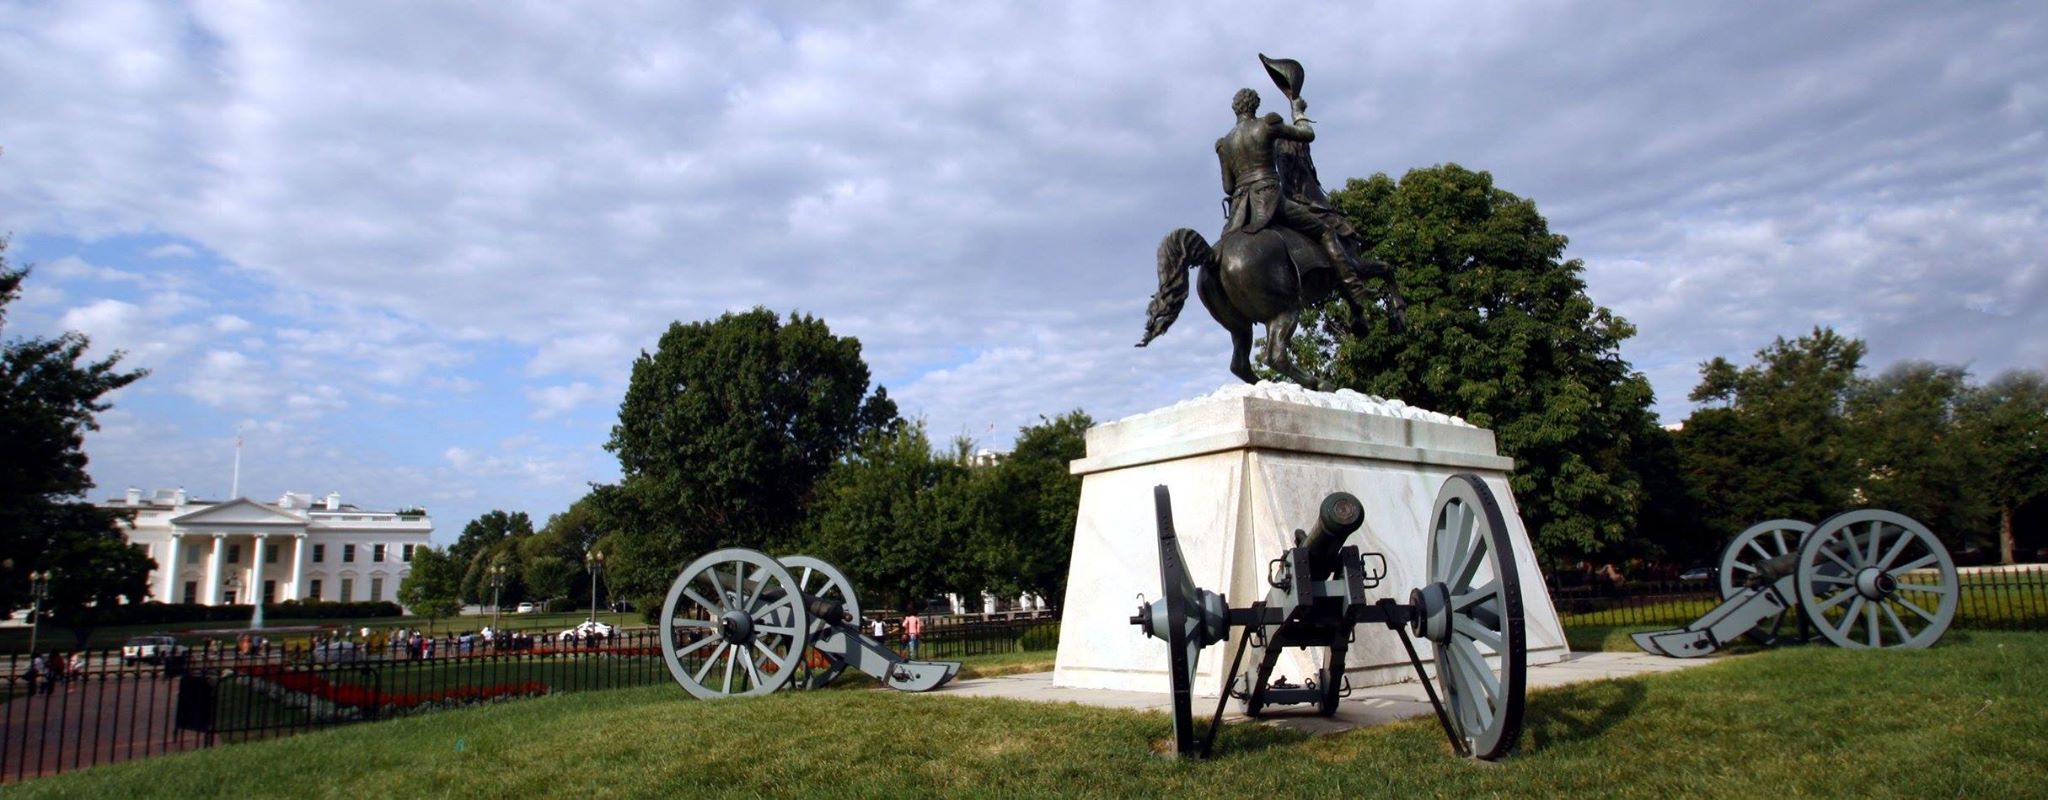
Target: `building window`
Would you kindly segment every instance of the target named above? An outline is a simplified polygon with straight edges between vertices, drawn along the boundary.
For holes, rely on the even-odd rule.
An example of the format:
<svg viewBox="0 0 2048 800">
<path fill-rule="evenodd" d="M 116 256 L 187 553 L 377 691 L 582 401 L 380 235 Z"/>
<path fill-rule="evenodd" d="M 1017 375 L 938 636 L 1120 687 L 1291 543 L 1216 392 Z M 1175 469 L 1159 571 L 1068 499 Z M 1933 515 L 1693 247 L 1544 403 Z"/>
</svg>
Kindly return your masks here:
<svg viewBox="0 0 2048 800">
<path fill-rule="evenodd" d="M 345 544 L 343 548 L 342 563 L 355 563 L 356 545 L 352 544 Z"/>
<path fill-rule="evenodd" d="M 241 546 L 238 544 L 229 544 L 227 548 L 226 558 L 226 562 L 232 564 L 236 564 L 240 563 Z"/>
<path fill-rule="evenodd" d="M 223 591 L 223 605 L 236 605 L 236 594 L 235 590 L 229 589 Z"/>
<path fill-rule="evenodd" d="M 199 563 L 201 554 L 199 547 L 188 547 L 184 549 L 184 560 L 187 565 L 195 565 Z"/>
<path fill-rule="evenodd" d="M 368 598 L 371 602 L 382 600 L 383 588 L 383 579 L 378 577 L 374 577 L 370 579 L 370 594 Z"/>
<path fill-rule="evenodd" d="M 352 602 L 353 598 L 353 580 L 348 578 L 342 578 L 340 581 L 340 593 L 339 598 L 340 602 Z"/>
<path fill-rule="evenodd" d="M 195 604 L 198 602 L 197 595 L 197 581 L 186 581 L 183 585 L 183 598 L 182 602 L 186 604 Z"/>
<path fill-rule="evenodd" d="M 263 586 L 263 602 L 266 604 L 271 604 L 276 602 L 276 580 L 265 580 Z"/>
<path fill-rule="evenodd" d="M 401 551 L 402 561 L 409 563 L 413 560 L 416 544 L 404 544 Z"/>
<path fill-rule="evenodd" d="M 321 579 L 314 579 L 310 581 L 309 599 L 313 600 L 317 600 L 321 599 L 322 583 Z"/>
<path fill-rule="evenodd" d="M 324 563 L 325 557 L 325 545 L 316 543 L 312 547 L 312 563 Z"/>
<path fill-rule="evenodd" d="M 278 564 L 280 547 L 261 542 L 257 546 L 261 549 L 263 558 L 262 559 L 264 564 Z"/>
<path fill-rule="evenodd" d="M 372 562 L 381 563 L 385 560 L 386 549 L 386 545 L 382 544 L 374 544 L 372 548 Z"/>
</svg>

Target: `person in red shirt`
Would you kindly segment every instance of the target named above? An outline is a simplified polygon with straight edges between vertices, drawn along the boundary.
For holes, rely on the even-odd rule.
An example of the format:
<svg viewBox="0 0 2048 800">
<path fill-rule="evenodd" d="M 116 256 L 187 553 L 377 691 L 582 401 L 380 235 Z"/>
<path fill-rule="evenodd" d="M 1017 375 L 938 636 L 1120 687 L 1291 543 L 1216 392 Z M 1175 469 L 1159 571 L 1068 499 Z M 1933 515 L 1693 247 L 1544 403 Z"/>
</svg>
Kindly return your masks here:
<svg viewBox="0 0 2048 800">
<path fill-rule="evenodd" d="M 913 659 L 917 659 L 920 644 L 923 625 L 920 617 L 914 614 L 906 616 L 902 624 L 905 632 L 908 656 Z"/>
</svg>

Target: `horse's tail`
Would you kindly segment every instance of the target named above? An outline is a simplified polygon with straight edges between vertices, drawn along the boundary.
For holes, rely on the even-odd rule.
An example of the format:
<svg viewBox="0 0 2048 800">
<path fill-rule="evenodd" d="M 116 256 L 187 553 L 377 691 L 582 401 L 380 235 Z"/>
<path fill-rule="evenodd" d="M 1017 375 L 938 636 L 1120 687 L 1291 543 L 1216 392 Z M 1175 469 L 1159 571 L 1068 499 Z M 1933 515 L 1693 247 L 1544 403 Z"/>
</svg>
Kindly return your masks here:
<svg viewBox="0 0 2048 800">
<path fill-rule="evenodd" d="M 1151 299 L 1145 336 L 1136 346 L 1142 347 L 1168 330 L 1180 313 L 1188 294 L 1188 271 L 1197 267 L 1215 267 L 1216 254 L 1204 237 L 1194 229 L 1180 228 L 1169 233 L 1162 241 L 1158 250 L 1159 290 Z"/>
</svg>

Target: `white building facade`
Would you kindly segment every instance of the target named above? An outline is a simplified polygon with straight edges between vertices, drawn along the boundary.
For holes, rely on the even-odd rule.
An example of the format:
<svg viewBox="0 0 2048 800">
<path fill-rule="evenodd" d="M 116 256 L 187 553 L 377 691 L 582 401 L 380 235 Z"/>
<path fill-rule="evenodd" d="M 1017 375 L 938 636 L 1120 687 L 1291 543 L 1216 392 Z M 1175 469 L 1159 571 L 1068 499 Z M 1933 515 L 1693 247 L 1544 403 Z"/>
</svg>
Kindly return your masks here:
<svg viewBox="0 0 2048 800">
<path fill-rule="evenodd" d="M 287 492 L 274 504 L 242 498 L 221 502 L 190 499 L 182 489 L 157 491 L 147 497 L 131 488 L 124 498 L 103 504 L 106 509 L 135 513 L 132 522 L 124 525 L 130 543 L 144 550 L 159 566 L 151 577 L 153 598 L 162 602 L 214 605 L 249 604 L 255 597 L 270 603 L 298 600 L 397 602 L 397 591 L 418 549 L 427 547 L 433 525 L 423 509 L 373 512 L 342 503 L 337 492 L 316 500 L 308 493 Z"/>
</svg>

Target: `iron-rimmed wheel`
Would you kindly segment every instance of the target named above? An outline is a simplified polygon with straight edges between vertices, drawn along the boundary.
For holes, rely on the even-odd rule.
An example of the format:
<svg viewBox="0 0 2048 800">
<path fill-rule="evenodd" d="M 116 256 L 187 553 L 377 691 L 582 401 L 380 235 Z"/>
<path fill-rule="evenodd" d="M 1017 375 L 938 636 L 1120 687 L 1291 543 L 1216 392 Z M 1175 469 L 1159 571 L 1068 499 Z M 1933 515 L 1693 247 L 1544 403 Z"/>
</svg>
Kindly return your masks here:
<svg viewBox="0 0 2048 800">
<path fill-rule="evenodd" d="M 1814 528 L 1813 524 L 1791 519 L 1775 519 L 1754 525 L 1738 534 L 1723 552 L 1717 573 L 1720 596 L 1726 601 L 1744 590 L 1759 576 L 1765 562 L 1787 555 L 1796 555 L 1803 540 Z M 1780 641 L 1781 636 L 1796 635 L 1796 598 L 1784 598 L 1787 608 L 1768 621 L 1760 623 L 1745 634 L 1755 642 L 1768 646 Z M 1784 630 L 1787 622 L 1794 622 L 1794 631 Z"/>
<path fill-rule="evenodd" d="M 1433 506 L 1427 552 L 1427 581 L 1411 598 L 1420 608 L 1414 625 L 1417 634 L 1435 643 L 1438 682 L 1454 728 L 1472 757 L 1491 760 L 1510 754 L 1518 743 L 1524 709 L 1526 677 L 1526 645 L 1521 591 L 1511 537 L 1498 502 L 1479 476 L 1462 472 L 1445 481 Z"/>
<path fill-rule="evenodd" d="M 1840 513 L 1823 521 L 1800 549 L 1796 578 L 1802 607 L 1816 629 L 1836 646 L 1855 649 L 1924 648 L 1939 640 L 1953 620 L 1961 597 L 1956 567 L 1946 547 L 1924 526 L 1909 517 L 1886 510 L 1866 509 Z"/>
<path fill-rule="evenodd" d="M 850 620 L 856 623 L 862 618 L 858 600 L 850 581 L 830 563 L 810 556 L 796 555 L 782 558 L 780 562 L 795 578 L 798 590 L 809 596 L 840 603 Z M 821 670 L 811 668 L 813 655 L 807 654 L 799 666 L 794 685 L 800 689 L 820 688 L 829 684 L 841 674 L 847 665 L 842 657 L 817 651 L 816 657 L 824 658 L 830 664 Z M 811 645 L 827 628 L 827 621 L 813 617 L 810 623 L 806 642 Z"/>
<path fill-rule="evenodd" d="M 673 584 L 663 605 L 659 631 L 664 658 L 674 678 L 692 695 L 704 699 L 771 694 L 789 680 L 801 660 L 808 641 L 810 619 L 794 577 L 782 565 L 763 553 L 743 548 L 727 548 L 704 555 L 687 566 Z"/>
</svg>

